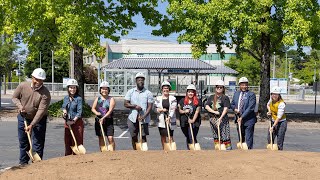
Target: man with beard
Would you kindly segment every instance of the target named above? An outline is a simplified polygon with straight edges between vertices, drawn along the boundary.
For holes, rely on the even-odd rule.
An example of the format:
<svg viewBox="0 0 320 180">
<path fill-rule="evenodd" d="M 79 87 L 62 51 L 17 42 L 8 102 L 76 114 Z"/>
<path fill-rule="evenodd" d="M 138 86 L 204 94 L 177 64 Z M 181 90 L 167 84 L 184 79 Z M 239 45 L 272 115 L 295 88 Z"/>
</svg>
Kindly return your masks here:
<svg viewBox="0 0 320 180">
<path fill-rule="evenodd" d="M 138 142 L 139 124 L 139 120 L 142 124 L 142 138 L 143 142 L 147 142 L 147 140 L 146 136 L 149 135 L 148 124 L 150 121 L 150 112 L 152 108 L 153 100 L 153 96 L 151 92 L 144 87 L 145 76 L 143 73 L 140 72 L 135 75 L 136 82 L 136 87 L 129 90 L 126 95 L 125 98 L 124 105 L 125 107 L 130 109 L 130 111 L 127 122 L 128 124 L 129 131 L 132 138 L 132 146 L 135 151 L 136 149 L 136 142 Z"/>
<path fill-rule="evenodd" d="M 50 93 L 47 88 L 43 84 L 43 82 L 46 78 L 46 74 L 44 70 L 40 68 L 38 68 L 33 71 L 32 76 L 32 82 L 24 82 L 19 85 L 16 89 L 13 95 L 12 99 L 13 103 L 17 106 L 19 110 L 18 119 L 18 133 L 20 152 L 19 164 L 23 165 L 27 164 L 30 159 L 26 152 L 30 150 L 30 146 L 26 131 L 32 134 L 31 138 L 33 143 L 32 148 L 38 154 L 42 160 L 45 140 L 46 124 L 47 116 L 51 98 Z M 25 127 L 24 120 L 27 124 L 27 127 Z"/>
</svg>

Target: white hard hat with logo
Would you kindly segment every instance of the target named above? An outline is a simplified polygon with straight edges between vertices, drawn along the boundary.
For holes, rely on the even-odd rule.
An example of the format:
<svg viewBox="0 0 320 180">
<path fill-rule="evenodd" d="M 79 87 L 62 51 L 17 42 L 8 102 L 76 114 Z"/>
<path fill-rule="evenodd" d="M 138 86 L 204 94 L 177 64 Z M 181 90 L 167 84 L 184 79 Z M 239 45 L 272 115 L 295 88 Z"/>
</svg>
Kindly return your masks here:
<svg viewBox="0 0 320 180">
<path fill-rule="evenodd" d="M 242 83 L 248 83 L 248 79 L 245 77 L 241 77 L 239 80 L 239 84 Z"/>
<path fill-rule="evenodd" d="M 169 86 L 169 88 L 171 88 L 171 84 L 167 81 L 165 81 L 161 84 L 161 88 L 164 86 Z"/>
<path fill-rule="evenodd" d="M 187 90 L 196 90 L 196 89 L 195 85 L 191 84 L 187 86 Z"/>
<path fill-rule="evenodd" d="M 46 79 L 46 75 L 45 71 L 41 68 L 36 68 L 31 75 L 35 78 L 37 79 L 44 80 Z"/>
<path fill-rule="evenodd" d="M 67 82 L 67 86 L 78 86 L 78 82 L 74 79 L 69 79 Z"/>
<path fill-rule="evenodd" d="M 140 78 L 145 78 L 145 77 L 144 73 L 140 72 L 138 72 L 135 77 L 135 79 Z"/>
<path fill-rule="evenodd" d="M 110 87 L 108 82 L 107 81 L 103 81 L 102 83 L 101 81 L 100 88 L 105 87 L 109 88 Z"/>
<path fill-rule="evenodd" d="M 269 93 L 274 94 L 281 94 L 281 88 L 277 86 L 274 86 L 271 90 L 271 92 Z"/>
<path fill-rule="evenodd" d="M 217 86 L 225 86 L 224 83 L 224 81 L 220 80 L 219 80 L 214 84 Z"/>
</svg>

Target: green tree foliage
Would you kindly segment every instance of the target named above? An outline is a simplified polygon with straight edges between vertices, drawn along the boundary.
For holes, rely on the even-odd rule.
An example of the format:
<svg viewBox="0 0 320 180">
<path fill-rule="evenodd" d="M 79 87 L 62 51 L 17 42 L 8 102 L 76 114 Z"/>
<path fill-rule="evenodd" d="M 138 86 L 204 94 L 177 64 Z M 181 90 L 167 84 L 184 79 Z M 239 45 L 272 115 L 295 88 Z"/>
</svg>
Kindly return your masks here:
<svg viewBox="0 0 320 180">
<path fill-rule="evenodd" d="M 259 61 L 254 58 L 246 53 L 244 53 L 240 56 L 236 57 L 231 57 L 229 61 L 225 63 L 225 65 L 235 70 L 239 73 L 237 77 L 239 78 L 244 76 L 247 77 L 250 83 L 250 85 L 256 86 L 259 84 L 260 80 L 260 72 L 259 67 L 260 69 Z"/>
<path fill-rule="evenodd" d="M 121 35 L 127 34 L 130 29 L 134 28 L 136 24 L 131 18 L 140 13 L 148 24 L 154 24 L 151 19 L 159 19 L 160 15 L 154 8 L 158 4 L 157 0 L 135 0 L 129 1 L 117 0 L 80 0 L 76 1 L 72 0 L 19 0 L 15 1 L 7 0 L 3 0 L 2 7 L 6 16 L 4 19 L 4 26 L 3 30 L 8 34 L 13 35 L 20 33 L 26 43 L 31 42 L 32 35 L 36 30 L 46 26 L 48 22 L 53 22 L 56 28 L 49 28 L 44 32 L 52 34 L 51 38 L 56 38 L 59 46 L 54 47 L 55 52 L 63 54 L 69 54 L 70 50 L 73 49 L 75 59 L 74 63 L 75 69 L 74 75 L 79 84 L 79 94 L 84 97 L 83 53 L 83 49 L 86 48 L 93 52 L 100 46 L 100 38 L 102 37 L 118 41 Z"/>
<path fill-rule="evenodd" d="M 313 84 L 314 80 L 314 76 L 316 77 L 316 81 L 320 80 L 319 79 L 320 60 L 320 51 L 318 50 L 312 50 L 310 55 L 305 57 L 307 58 L 301 64 L 301 68 L 299 71 L 295 71 L 294 76 L 300 80 L 299 84 L 305 83 L 311 85 Z"/>
<path fill-rule="evenodd" d="M 11 72 L 15 66 L 15 61 L 16 61 L 18 57 L 16 53 L 15 55 L 15 51 L 19 48 L 18 47 L 13 41 L 9 42 L 6 41 L 5 36 L 4 34 L 0 39 L 0 75 L 5 75 L 10 77 L 11 73 Z"/>
<path fill-rule="evenodd" d="M 252 1 L 244 0 L 183 0 L 166 0 L 170 3 L 167 11 L 169 16 L 164 16 L 159 22 L 162 27 L 158 30 L 153 32 L 153 34 L 166 36 L 172 33 L 179 33 L 178 42 L 191 42 L 193 55 L 197 58 L 204 54 L 209 44 L 214 42 L 217 46 L 217 50 L 221 52 L 221 46 L 225 44 L 231 47 L 236 45 L 236 50 L 239 54 L 245 52 L 249 54 L 260 62 L 260 87 L 259 110 L 262 114 L 262 116 L 266 116 L 266 105 L 269 98 L 270 82 L 270 61 L 273 52 L 279 53 L 285 45 L 293 46 L 297 44 L 299 51 L 304 46 L 311 46 L 318 49 L 320 45 L 319 31 L 320 15 L 318 0 L 284 0 L 280 1 L 266 0 L 256 0 Z"/>
</svg>

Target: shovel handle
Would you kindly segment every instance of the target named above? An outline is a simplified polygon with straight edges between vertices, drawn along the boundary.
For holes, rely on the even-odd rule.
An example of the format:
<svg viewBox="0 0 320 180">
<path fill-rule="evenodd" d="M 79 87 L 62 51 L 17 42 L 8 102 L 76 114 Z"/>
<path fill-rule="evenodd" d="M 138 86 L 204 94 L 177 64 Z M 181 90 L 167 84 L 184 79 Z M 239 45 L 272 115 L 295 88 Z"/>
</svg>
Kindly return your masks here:
<svg viewBox="0 0 320 180">
<path fill-rule="evenodd" d="M 218 123 L 217 130 L 218 128 L 218 139 L 219 143 L 218 141 L 219 145 L 219 150 L 221 150 L 221 146 L 220 139 L 221 141 L 220 132 L 220 122 L 216 122 Z M 217 118 L 216 119 L 217 121 Z"/>
<path fill-rule="evenodd" d="M 102 122 L 101 123 L 99 122 L 101 130 L 101 131 L 103 138 L 105 146 L 107 146 L 106 143 L 106 141 L 103 127 Z"/>
<path fill-rule="evenodd" d="M 272 134 L 274 134 L 270 131 L 271 129 L 272 120 L 270 119 L 269 127 L 270 139 L 271 149 L 273 146 L 273 137 Z"/>
<path fill-rule="evenodd" d="M 241 126 L 238 122 L 238 128 L 239 130 L 237 131 L 239 131 L 240 143 L 242 149 L 242 137 L 241 130 Z"/>
<path fill-rule="evenodd" d="M 164 118 L 166 118 L 164 120 L 166 124 L 168 137 L 169 143 L 171 143 L 171 137 L 169 128 L 169 124 L 166 120 L 167 116 L 168 115 L 164 114 Z"/>
<path fill-rule="evenodd" d="M 195 144 L 194 139 L 193 131 L 191 123 L 189 123 L 190 132 L 192 137 L 192 144 L 194 145 Z"/>
<path fill-rule="evenodd" d="M 76 147 L 77 147 L 77 142 L 72 129 L 70 125 L 68 125 L 69 127 L 70 132 L 72 136 Z"/>
<path fill-rule="evenodd" d="M 30 145 L 30 150 L 32 150 L 32 143 L 30 135 L 30 134 L 27 130 L 26 134 L 27 133 L 28 140 Z M 27 127 L 28 126 L 26 121 L 24 119 L 24 124 L 26 129 Z"/>
</svg>

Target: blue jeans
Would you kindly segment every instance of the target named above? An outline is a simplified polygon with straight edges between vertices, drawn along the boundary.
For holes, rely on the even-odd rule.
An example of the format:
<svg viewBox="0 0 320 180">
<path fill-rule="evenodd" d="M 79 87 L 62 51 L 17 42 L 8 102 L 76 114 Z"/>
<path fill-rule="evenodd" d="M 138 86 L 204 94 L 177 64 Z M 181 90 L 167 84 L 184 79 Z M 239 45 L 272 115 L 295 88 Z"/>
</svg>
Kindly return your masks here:
<svg viewBox="0 0 320 180">
<path fill-rule="evenodd" d="M 33 151 L 37 152 L 41 158 L 42 160 L 45 141 L 46 125 L 47 116 L 44 116 L 33 128 L 32 130 L 31 137 L 33 145 L 32 147 Z M 19 164 L 26 164 L 29 162 L 30 158 L 27 154 L 26 152 L 30 150 L 30 147 L 28 139 L 27 134 L 25 131 L 24 119 L 20 114 L 17 116 L 18 120 L 18 131 L 19 145 L 20 151 Z M 27 124 L 29 125 L 31 121 L 32 120 L 27 120 Z"/>
<path fill-rule="evenodd" d="M 287 129 L 287 121 L 281 121 L 283 122 L 278 122 L 278 123 L 274 129 L 272 135 L 273 144 L 276 136 L 277 138 L 277 145 L 279 150 L 283 150 L 283 146 L 285 134 Z M 268 144 L 270 144 L 270 137 L 269 128 L 268 130 L 268 134 L 267 141 L 268 139 Z M 275 122 L 272 122 L 272 126 L 274 123 Z"/>
<path fill-rule="evenodd" d="M 247 126 L 242 124 L 241 127 L 242 142 L 244 142 L 245 141 L 248 147 L 248 149 L 252 149 L 253 148 L 253 144 L 254 128 L 255 124 L 247 125 Z M 238 125 L 237 124 L 237 129 L 239 141 L 240 141 L 240 138 Z"/>
</svg>

